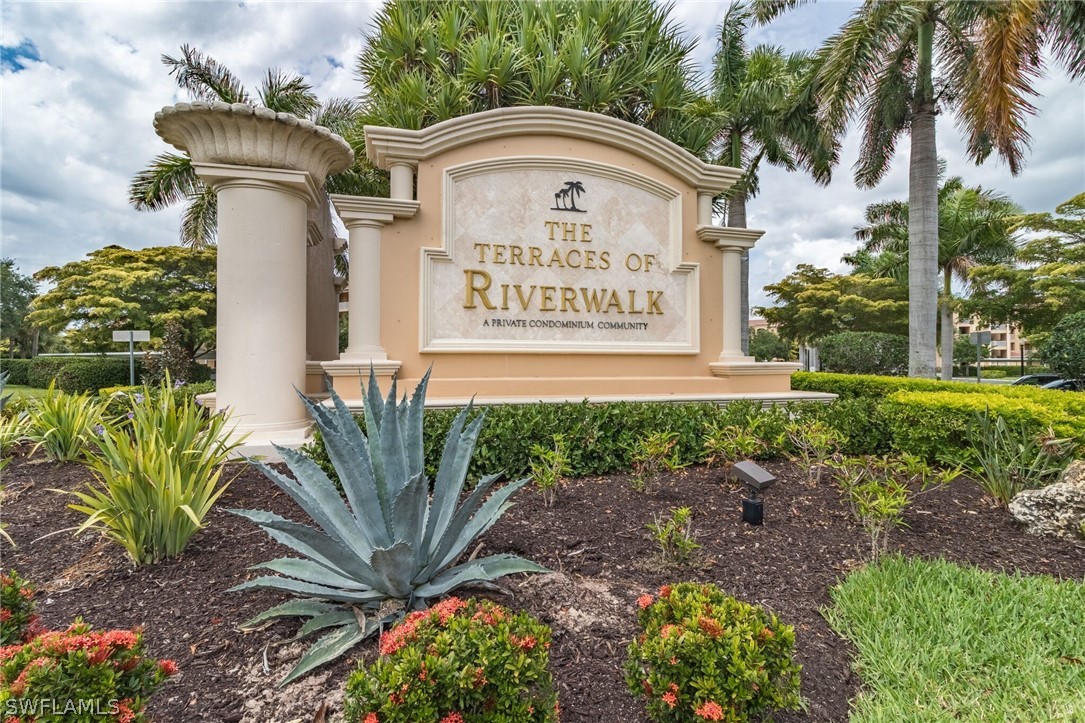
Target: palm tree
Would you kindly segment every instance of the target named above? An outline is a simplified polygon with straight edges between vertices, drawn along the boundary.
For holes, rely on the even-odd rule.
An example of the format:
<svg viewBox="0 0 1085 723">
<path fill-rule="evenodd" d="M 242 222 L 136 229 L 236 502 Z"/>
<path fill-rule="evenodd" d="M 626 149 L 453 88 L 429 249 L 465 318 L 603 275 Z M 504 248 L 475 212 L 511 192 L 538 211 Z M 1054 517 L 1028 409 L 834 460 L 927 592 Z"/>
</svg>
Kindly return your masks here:
<svg viewBox="0 0 1085 723">
<path fill-rule="evenodd" d="M 1023 123 L 1036 110 L 1029 102 L 1035 80 L 1044 72 L 1044 48 L 1078 80 L 1085 76 L 1085 4 L 1069 0 L 994 2 L 967 2 L 960 0 L 867 0 L 838 32 L 816 54 L 818 69 L 813 81 L 821 116 L 836 137 L 841 137 L 851 119 L 858 117 L 863 128 L 860 156 L 855 166 L 855 181 L 864 188 L 876 185 L 888 169 L 900 136 L 907 132 L 911 139 L 909 177 L 909 375 L 934 377 L 938 257 L 937 163 L 934 119 L 941 109 L 953 108 L 968 139 L 969 154 L 978 164 L 996 150 L 1015 176 L 1021 169 L 1029 139 Z M 808 0 L 753 0 L 757 18 L 763 22 Z"/>
<path fill-rule="evenodd" d="M 578 209 L 575 204 L 576 198 L 583 194 L 585 190 L 582 182 L 578 181 L 566 181 L 564 190 L 568 193 L 571 203 L 571 208 L 568 210 L 577 211 L 582 211 Z"/>
<path fill-rule="evenodd" d="M 189 45 L 182 45 L 180 59 L 163 55 L 162 60 L 179 86 L 195 100 L 258 105 L 311 120 L 341 134 L 351 126 L 358 110 L 355 101 L 334 99 L 322 104 L 302 76 L 288 76 L 277 70 L 268 69 L 254 99 L 229 69 Z M 201 181 L 195 172 L 187 155 L 163 152 L 133 178 L 129 190 L 129 200 L 138 211 L 156 211 L 178 203 L 186 203 L 181 221 L 180 244 L 196 248 L 215 243 L 217 211 L 215 191 Z M 332 192 L 338 192 L 340 187 L 351 185 L 349 170 L 345 178 L 330 178 L 327 185 Z"/>
<path fill-rule="evenodd" d="M 693 45 L 667 17 L 668 7 L 646 0 L 619 2 L 579 2 L 572 0 L 504 2 L 393 0 L 379 10 L 356 67 L 368 90 L 363 100 L 365 123 L 417 130 L 451 118 L 500 107 L 531 105 L 551 105 L 597 112 L 647 127 L 699 155 L 706 149 L 712 135 L 712 107 L 697 102 L 695 72 L 690 56 Z"/>
<path fill-rule="evenodd" d="M 1013 228 L 1021 209 L 1006 197 L 980 187 L 966 187 L 958 176 L 944 181 L 938 192 L 938 233 L 939 243 L 937 261 L 942 278 L 941 313 L 941 378 L 946 381 L 952 377 L 954 332 L 952 284 L 955 279 L 966 287 L 970 284 L 970 271 L 980 265 L 1007 263 L 1014 258 L 1017 240 Z M 869 205 L 866 211 L 867 225 L 857 228 L 854 236 L 864 244 L 857 254 L 843 257 L 845 261 L 857 266 L 862 264 L 875 275 L 902 278 L 909 273 L 909 205 L 898 200 Z"/>
<path fill-rule="evenodd" d="M 804 78 L 811 68 L 811 58 L 805 53 L 786 54 L 777 47 L 759 46 L 750 51 L 746 46 L 745 38 L 751 19 L 751 10 L 740 1 L 730 6 L 719 29 L 718 47 L 713 62 L 711 101 L 720 119 L 710 152 L 711 161 L 745 169 L 744 177 L 724 196 L 727 226 L 746 228 L 746 203 L 759 192 L 758 171 L 763 160 L 791 171 L 802 169 L 810 172 L 820 185 L 829 183 L 831 166 L 838 160 L 832 140 L 821 134 Z M 749 253 L 742 258 L 742 348 L 748 348 L 749 291 Z"/>
</svg>

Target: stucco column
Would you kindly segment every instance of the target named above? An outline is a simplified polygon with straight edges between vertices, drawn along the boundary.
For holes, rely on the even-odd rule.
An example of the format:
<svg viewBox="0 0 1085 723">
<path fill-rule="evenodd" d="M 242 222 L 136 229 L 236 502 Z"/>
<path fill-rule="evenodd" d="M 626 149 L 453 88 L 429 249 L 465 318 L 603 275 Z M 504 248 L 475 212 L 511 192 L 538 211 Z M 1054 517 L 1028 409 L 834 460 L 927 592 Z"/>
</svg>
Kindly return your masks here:
<svg viewBox="0 0 1085 723">
<path fill-rule="evenodd" d="M 387 360 L 387 354 L 380 342 L 381 296 L 381 270 L 380 259 L 381 227 L 392 219 L 389 215 L 386 220 L 377 218 L 359 218 L 345 221 L 349 234 L 349 283 L 348 348 L 340 355 L 343 360 Z"/>
<path fill-rule="evenodd" d="M 390 166 L 389 170 L 390 174 L 390 198 L 397 200 L 414 200 L 414 167 L 411 163 L 401 162 L 393 162 Z"/>
<path fill-rule="evenodd" d="M 708 226 L 712 224 L 712 207 L 713 195 L 711 192 L 699 191 L 697 195 L 697 223 L 701 226 Z"/>
<path fill-rule="evenodd" d="M 309 208 L 320 202 L 325 175 L 348 168 L 354 157 L 345 141 L 326 130 L 292 116 L 242 104 L 192 103 L 165 108 L 155 116 L 155 129 L 162 138 L 191 156 L 196 174 L 216 191 L 218 212 L 216 408 L 229 408 L 236 432 L 249 434 L 247 446 L 302 442 L 309 425 L 305 409 L 294 389 L 304 389 L 306 370 L 306 240 Z"/>
<path fill-rule="evenodd" d="M 737 246 L 720 246 L 722 261 L 722 302 L 723 306 L 722 321 L 722 349 L 719 361 L 724 362 L 733 359 L 745 361 L 747 357 L 741 350 L 741 262 L 744 249 Z"/>
</svg>

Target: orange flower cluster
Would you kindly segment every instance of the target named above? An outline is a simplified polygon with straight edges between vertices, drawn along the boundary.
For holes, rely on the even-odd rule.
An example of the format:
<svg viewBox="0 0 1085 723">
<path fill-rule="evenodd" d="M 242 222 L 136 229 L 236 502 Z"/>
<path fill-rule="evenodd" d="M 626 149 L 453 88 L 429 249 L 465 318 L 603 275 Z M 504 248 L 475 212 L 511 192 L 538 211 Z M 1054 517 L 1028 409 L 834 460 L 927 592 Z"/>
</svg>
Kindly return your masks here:
<svg viewBox="0 0 1085 723">
<path fill-rule="evenodd" d="M 723 628 L 715 619 L 704 617 L 698 619 L 698 627 L 709 636 L 714 639 L 721 637 L 724 632 Z"/>
<path fill-rule="evenodd" d="M 672 710 L 677 704 L 677 695 L 679 691 L 679 686 L 673 682 L 669 684 L 667 692 L 662 695 L 661 698 Z"/>
<path fill-rule="evenodd" d="M 659 595 L 661 598 L 665 598 L 669 597 L 672 591 L 672 587 L 669 585 L 662 585 L 659 589 Z"/>
<path fill-rule="evenodd" d="M 440 719 L 439 723 L 464 723 L 464 719 L 462 715 L 458 712 L 453 712 L 444 717 Z"/>
<path fill-rule="evenodd" d="M 534 636 L 530 636 L 519 637 L 513 634 L 510 634 L 509 639 L 512 644 L 526 651 L 534 648 L 537 644 L 537 640 Z"/>
<path fill-rule="evenodd" d="M 641 596 L 637 599 L 637 603 L 640 609 L 644 609 L 652 605 L 655 599 L 650 595 L 645 594 Z"/>
<path fill-rule="evenodd" d="M 715 721 L 719 721 L 723 720 L 724 712 L 721 706 L 714 701 L 707 701 L 699 707 L 694 710 L 697 715 L 706 720 Z"/>
<path fill-rule="evenodd" d="M 427 610 L 417 611 L 408 614 L 401 623 L 382 634 L 379 645 L 381 654 L 389 655 L 401 649 L 406 643 L 415 638 L 418 625 L 425 619 L 433 618 L 442 625 L 447 624 L 448 620 L 458 611 L 467 606 L 466 602 L 456 597 L 450 597 Z"/>
</svg>

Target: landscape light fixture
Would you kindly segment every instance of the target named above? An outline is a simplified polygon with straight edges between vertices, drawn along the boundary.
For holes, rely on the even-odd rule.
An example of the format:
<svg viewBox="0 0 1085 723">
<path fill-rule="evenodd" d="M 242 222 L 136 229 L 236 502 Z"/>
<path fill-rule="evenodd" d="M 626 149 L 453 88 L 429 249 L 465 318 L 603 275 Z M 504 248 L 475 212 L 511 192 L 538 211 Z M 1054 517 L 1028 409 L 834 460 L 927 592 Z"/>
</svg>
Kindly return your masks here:
<svg viewBox="0 0 1085 723">
<path fill-rule="evenodd" d="M 763 524 L 763 501 L 758 498 L 758 494 L 763 492 L 775 483 L 776 477 L 766 470 L 753 462 L 748 460 L 737 463 L 732 467 L 731 476 L 746 485 L 750 489 L 751 497 L 743 500 L 742 520 L 747 523 L 759 526 Z"/>
</svg>

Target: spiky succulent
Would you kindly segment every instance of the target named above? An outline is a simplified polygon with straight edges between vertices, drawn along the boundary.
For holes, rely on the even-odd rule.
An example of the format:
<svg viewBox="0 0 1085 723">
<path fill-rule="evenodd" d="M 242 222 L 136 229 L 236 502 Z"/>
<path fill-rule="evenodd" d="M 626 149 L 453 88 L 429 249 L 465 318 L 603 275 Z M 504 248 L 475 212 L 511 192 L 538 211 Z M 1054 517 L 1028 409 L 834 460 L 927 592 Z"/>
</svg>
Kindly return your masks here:
<svg viewBox="0 0 1085 723">
<path fill-rule="evenodd" d="M 529 479 L 511 482 L 487 496 L 500 474 L 483 477 L 460 506 L 469 463 L 483 422 L 483 413 L 467 424 L 471 404 L 461 411 L 450 429 L 430 497 L 430 480 L 424 475 L 423 412 L 429 373 L 421 380 L 411 399 L 396 403 L 396 380 L 384 401 L 372 372 L 364 398 L 365 434 L 341 399 L 332 391 L 333 409 L 303 398 L 321 434 L 340 481 L 343 495 L 314 461 L 293 449 L 276 448 L 296 480 L 258 462 L 253 463 L 301 507 L 318 527 L 301 524 L 269 512 L 253 510 L 228 510 L 260 525 L 270 537 L 300 553 L 302 558 L 279 558 L 254 567 L 280 573 L 248 581 L 232 589 L 262 588 L 289 592 L 302 598 L 271 608 L 245 624 L 246 628 L 274 617 L 300 616 L 311 618 L 301 627 L 298 637 L 329 629 L 306 653 L 284 680 L 283 684 L 342 654 L 407 610 L 424 608 L 428 600 L 465 585 L 484 583 L 512 573 L 547 571 L 535 563 L 506 553 L 457 563 L 469 546 L 511 506 L 509 500 Z"/>
</svg>

